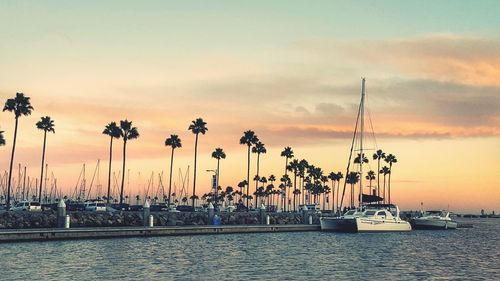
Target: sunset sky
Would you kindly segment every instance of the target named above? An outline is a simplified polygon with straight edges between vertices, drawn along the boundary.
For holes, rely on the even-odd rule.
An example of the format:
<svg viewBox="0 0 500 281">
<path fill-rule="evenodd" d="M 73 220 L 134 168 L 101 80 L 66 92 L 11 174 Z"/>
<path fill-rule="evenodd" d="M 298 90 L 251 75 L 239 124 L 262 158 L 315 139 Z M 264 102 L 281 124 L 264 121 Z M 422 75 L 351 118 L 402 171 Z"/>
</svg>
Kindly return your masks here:
<svg viewBox="0 0 500 281">
<path fill-rule="evenodd" d="M 164 184 L 168 174 L 170 149 L 164 146 L 165 137 L 178 133 L 184 146 L 176 152 L 174 178 L 178 187 L 178 171 L 193 165 L 194 135 L 186 130 L 192 120 L 200 116 L 207 122 L 208 132 L 199 139 L 198 195 L 208 191 L 211 174 L 204 170 L 215 168 L 216 160 L 209 157 L 214 148 L 222 146 L 228 157 L 221 162 L 221 186 L 235 185 L 246 177 L 246 147 L 238 143 L 243 131 L 253 129 L 269 151 L 260 158 L 262 175 L 282 175 L 285 160 L 279 155 L 284 146 L 291 146 L 299 159 L 304 158 L 326 171 L 345 171 L 360 93 L 361 77 L 366 77 L 368 102 L 378 147 L 398 158 L 393 170 L 392 198 L 402 209 L 433 208 L 447 208 L 459 212 L 500 211 L 500 1 L 109 1 L 1 1 L 0 7 L 0 95 L 2 102 L 21 91 L 30 97 L 35 110 L 30 117 L 21 117 L 15 158 L 17 178 L 17 165 L 27 166 L 30 177 L 39 177 L 43 134 L 34 127 L 40 117 L 48 115 L 55 120 L 56 134 L 48 136 L 46 160 L 60 187 L 69 192 L 74 189 L 83 163 L 87 165 L 87 177 L 89 181 L 97 161 L 101 159 L 100 180 L 104 187 L 106 182 L 109 138 L 100 134 L 107 123 L 127 118 L 139 128 L 140 138 L 129 143 L 127 157 L 131 186 L 125 193 L 134 195 L 146 185 L 151 173 L 164 173 Z M 12 145 L 14 119 L 12 113 L 1 112 L 0 123 L 8 144 L 0 149 L 0 170 L 8 170 Z M 113 168 L 117 174 L 121 168 L 121 144 L 116 141 Z M 252 176 L 255 172 L 255 158 L 252 154 Z"/>
</svg>

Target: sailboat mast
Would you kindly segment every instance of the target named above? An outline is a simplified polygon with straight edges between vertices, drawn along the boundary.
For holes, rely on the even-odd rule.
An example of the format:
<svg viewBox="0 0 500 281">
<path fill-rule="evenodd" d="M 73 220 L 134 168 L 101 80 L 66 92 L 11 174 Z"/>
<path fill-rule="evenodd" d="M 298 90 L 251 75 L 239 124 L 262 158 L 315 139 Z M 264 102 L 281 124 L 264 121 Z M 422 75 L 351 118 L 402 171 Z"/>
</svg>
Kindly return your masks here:
<svg viewBox="0 0 500 281">
<path fill-rule="evenodd" d="M 362 78 L 362 87 L 361 108 L 361 114 L 360 135 L 360 180 L 359 205 L 360 210 L 362 209 L 363 197 L 363 164 L 364 160 L 363 145 L 364 122 L 364 112 L 365 90 L 365 78 Z"/>
</svg>

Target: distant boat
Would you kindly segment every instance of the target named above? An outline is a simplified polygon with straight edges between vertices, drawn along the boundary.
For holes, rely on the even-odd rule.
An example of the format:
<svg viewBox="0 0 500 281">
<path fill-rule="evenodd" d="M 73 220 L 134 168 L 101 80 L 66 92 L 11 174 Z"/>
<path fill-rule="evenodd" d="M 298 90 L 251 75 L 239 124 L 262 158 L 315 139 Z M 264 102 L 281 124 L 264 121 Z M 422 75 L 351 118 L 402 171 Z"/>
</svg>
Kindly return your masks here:
<svg viewBox="0 0 500 281">
<path fill-rule="evenodd" d="M 447 211 L 427 211 L 420 217 L 414 218 L 412 221 L 412 226 L 416 229 L 456 229 L 458 225 L 457 222 L 453 221 L 450 217 L 450 213 Z"/>
<path fill-rule="evenodd" d="M 351 159 L 359 124 L 359 148 L 360 154 L 359 169 L 360 179 L 359 204 L 358 208 L 349 210 L 343 215 L 336 217 L 324 217 L 320 218 L 321 230 L 325 231 L 344 232 L 381 232 L 404 231 L 411 231 L 411 226 L 408 222 L 401 219 L 399 215 L 399 209 L 396 205 L 388 204 L 362 204 L 367 201 L 370 203 L 383 199 L 377 196 L 363 194 L 362 182 L 363 178 L 363 159 L 364 155 L 363 150 L 364 118 L 365 92 L 365 80 L 363 77 L 362 82 L 361 100 L 359 107 L 352 145 L 349 159 Z"/>
</svg>

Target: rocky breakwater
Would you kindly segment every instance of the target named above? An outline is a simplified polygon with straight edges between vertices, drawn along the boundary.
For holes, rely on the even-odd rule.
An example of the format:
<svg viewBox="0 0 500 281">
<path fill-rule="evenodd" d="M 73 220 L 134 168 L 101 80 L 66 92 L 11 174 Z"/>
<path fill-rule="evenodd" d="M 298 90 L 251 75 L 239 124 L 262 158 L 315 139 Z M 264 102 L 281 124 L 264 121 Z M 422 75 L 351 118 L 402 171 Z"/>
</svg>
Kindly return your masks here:
<svg viewBox="0 0 500 281">
<path fill-rule="evenodd" d="M 130 211 L 126 212 L 114 211 L 116 212 L 68 212 L 71 228 L 78 227 L 110 227 L 139 226 L 143 226 L 143 212 L 139 211 L 135 212 Z M 45 211 L 41 212 L 6 212 L 0 213 L 0 229 L 16 229 L 39 228 L 55 228 L 57 224 L 57 215 L 55 211 Z M 160 212 L 151 212 L 155 226 L 187 226 L 206 225 L 213 224 L 209 221 L 207 212 L 182 212 L 178 213 Z M 220 225 L 255 225 L 261 222 L 259 212 L 223 212 L 215 214 L 220 217 Z M 281 225 L 286 224 L 300 224 L 304 223 L 303 213 L 266 213 L 269 217 L 269 223 Z M 313 224 L 319 224 L 319 216 L 316 214 L 311 214 Z"/>
</svg>

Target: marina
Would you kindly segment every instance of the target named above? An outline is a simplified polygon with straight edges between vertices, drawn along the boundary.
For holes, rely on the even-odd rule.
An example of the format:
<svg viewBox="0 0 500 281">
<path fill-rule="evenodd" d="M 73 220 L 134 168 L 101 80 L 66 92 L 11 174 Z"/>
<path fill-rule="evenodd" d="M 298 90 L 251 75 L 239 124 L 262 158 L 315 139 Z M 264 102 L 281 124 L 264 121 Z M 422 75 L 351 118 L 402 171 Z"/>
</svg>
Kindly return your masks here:
<svg viewBox="0 0 500 281">
<path fill-rule="evenodd" d="M 500 280 L 500 36 L 500 0 L 432 0 L 410 1 L 386 0 L 304 0 L 78 1 L 1 0 L 0 5 L 0 103 L 0 281 L 33 280 L 167 280 L 268 281 L 345 280 Z"/>
</svg>

